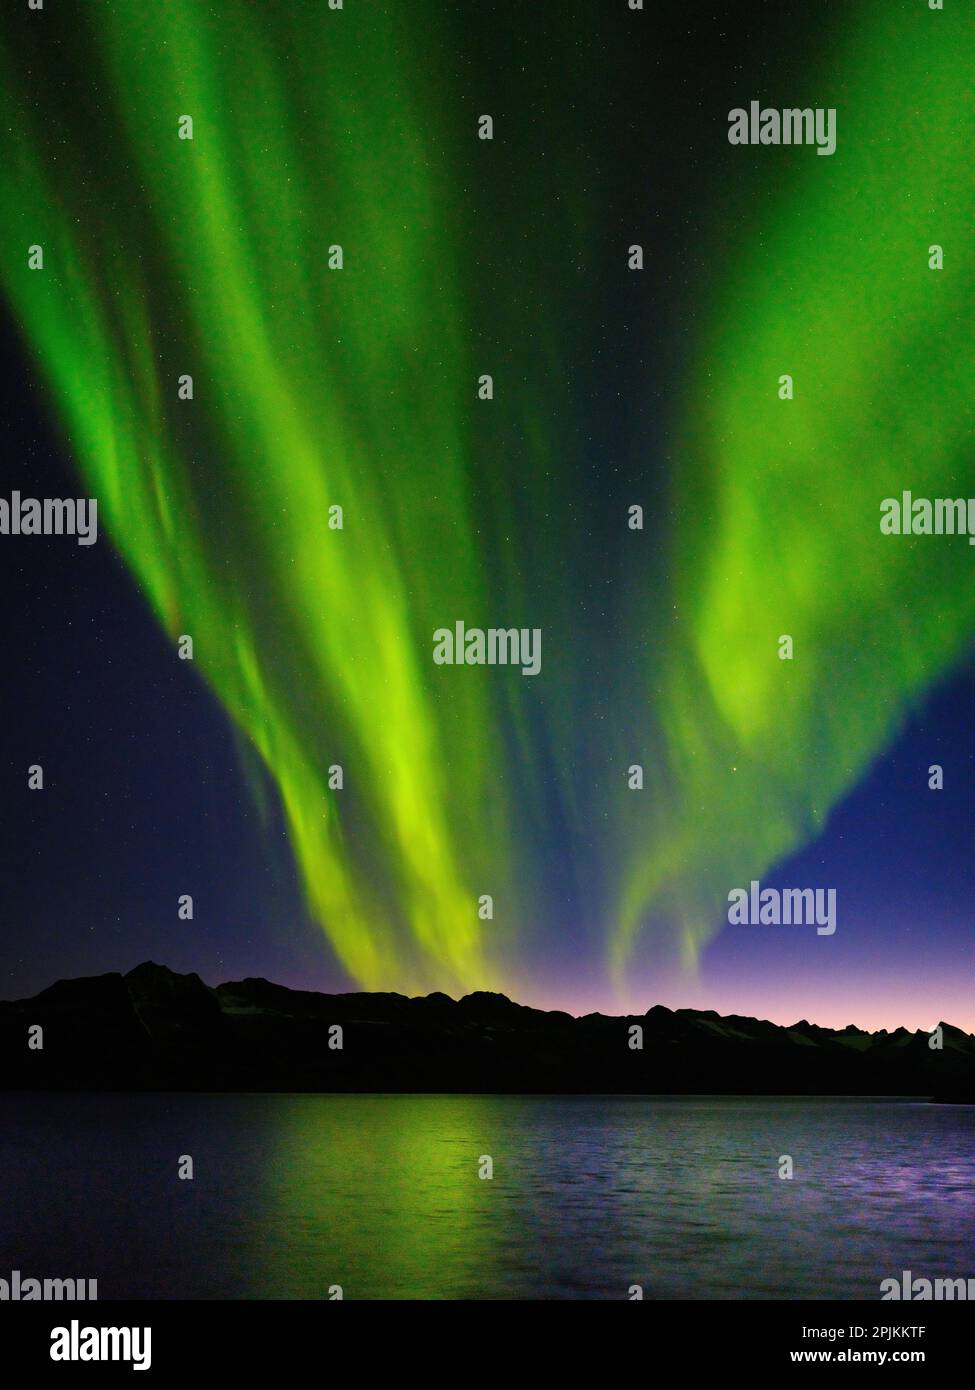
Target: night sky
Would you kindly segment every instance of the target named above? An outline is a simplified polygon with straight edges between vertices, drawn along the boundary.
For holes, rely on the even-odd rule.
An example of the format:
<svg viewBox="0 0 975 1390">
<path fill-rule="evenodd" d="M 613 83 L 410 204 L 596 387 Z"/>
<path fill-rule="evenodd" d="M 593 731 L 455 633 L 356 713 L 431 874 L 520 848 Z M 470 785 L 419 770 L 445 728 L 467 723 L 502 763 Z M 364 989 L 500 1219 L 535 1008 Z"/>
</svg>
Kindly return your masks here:
<svg viewBox="0 0 975 1390">
<path fill-rule="evenodd" d="M 147 957 L 215 983 L 252 974 L 313 989 L 503 990 L 523 1002 L 583 1013 L 665 1004 L 835 1025 L 975 1028 L 972 849 L 975 765 L 972 551 L 962 538 L 881 538 L 876 520 L 886 495 L 969 496 L 971 489 L 971 196 L 954 160 L 972 141 L 973 18 L 912 2 L 660 4 L 513 3 L 262 4 L 111 1 L 5 14 L 0 126 L 14 138 L 0 175 L 5 496 L 99 496 L 99 542 L 1 535 L 4 824 L 2 995 L 24 997 L 62 977 L 129 969 Z M 433 666 L 431 632 L 455 622 L 543 629 L 542 673 Z M 748 102 L 838 108 L 838 150 L 730 147 L 727 114 Z M 725 924 L 726 893 L 755 877 L 765 886 L 835 888 L 838 930 Z M 779 373 L 795 372 L 796 400 L 777 399 Z M 946 270 L 927 269 L 930 242 L 946 244 Z M 791 666 L 775 650 L 781 632 L 797 636 Z M 25 269 L 30 244 L 45 245 L 45 270 Z M 179 373 L 194 374 L 194 400 L 177 400 Z M 494 375 L 495 400 L 476 399 L 480 373 Z M 477 920 L 479 894 L 495 896 L 494 921 Z M 630 764 L 645 766 L 645 790 L 627 790 Z M 194 661 L 176 658 L 180 633 L 194 635 Z M 194 114 L 193 142 L 176 139 L 181 113 Z M 476 139 L 480 114 L 494 115 L 494 141 Z M 44 791 L 26 789 L 31 763 L 44 765 Z M 325 770 L 338 762 L 347 787 L 329 791 Z M 645 507 L 645 530 L 626 528 L 631 504 Z M 643 245 L 645 270 L 627 269 L 630 244 Z M 932 763 L 944 765 L 944 791 L 927 789 Z M 177 919 L 182 893 L 194 895 L 194 920 Z M 327 528 L 332 503 L 345 507 L 344 530 Z M 344 268 L 326 269 L 331 244 L 344 246 Z"/>
</svg>

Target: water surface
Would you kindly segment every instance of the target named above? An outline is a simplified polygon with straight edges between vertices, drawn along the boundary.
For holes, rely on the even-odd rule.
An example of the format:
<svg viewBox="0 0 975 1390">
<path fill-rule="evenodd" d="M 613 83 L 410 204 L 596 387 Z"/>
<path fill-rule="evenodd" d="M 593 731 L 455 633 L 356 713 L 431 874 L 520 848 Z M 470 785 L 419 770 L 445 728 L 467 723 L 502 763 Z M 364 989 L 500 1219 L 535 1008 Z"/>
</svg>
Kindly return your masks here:
<svg viewBox="0 0 975 1390">
<path fill-rule="evenodd" d="M 905 1269 L 927 1277 L 975 1277 L 975 1108 L 865 1099 L 421 1096 L 5 1094 L 0 1095 L 0 1275 L 98 1278 L 99 1298 L 325 1298 L 334 1284 L 349 1298 L 625 1298 L 636 1283 L 648 1298 L 878 1298 L 880 1281 Z M 193 1181 L 176 1177 L 183 1155 L 193 1158 Z M 792 1159 L 794 1178 L 779 1178 L 781 1157 Z"/>
</svg>

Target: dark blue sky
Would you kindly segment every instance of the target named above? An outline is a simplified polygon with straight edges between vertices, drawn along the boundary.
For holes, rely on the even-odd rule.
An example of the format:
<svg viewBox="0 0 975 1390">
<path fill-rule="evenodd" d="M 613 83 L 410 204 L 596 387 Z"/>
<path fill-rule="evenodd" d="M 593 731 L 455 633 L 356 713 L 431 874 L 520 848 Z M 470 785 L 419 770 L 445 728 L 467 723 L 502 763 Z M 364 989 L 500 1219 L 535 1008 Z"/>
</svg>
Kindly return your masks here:
<svg viewBox="0 0 975 1390">
<path fill-rule="evenodd" d="M 353 987 L 335 963 L 323 934 L 305 912 L 276 798 L 192 665 L 178 661 L 104 534 L 88 549 L 59 538 L 0 538 L 1 628 L 6 674 L 0 735 L 6 871 L 0 880 L 3 920 L 0 995 L 27 996 L 60 977 L 127 969 L 149 957 L 212 982 L 254 974 L 322 990 Z M 971 915 L 975 818 L 975 673 L 969 665 L 927 696 L 899 737 L 833 814 L 823 835 L 762 884 L 835 887 L 839 898 L 836 936 L 817 939 L 802 928 L 724 928 L 705 951 L 697 981 L 661 975 L 638 950 L 627 1003 L 642 1009 L 656 1002 L 838 1024 L 931 1026 L 941 1016 L 975 1031 L 975 943 Z M 592 491 L 579 513 L 588 517 L 592 500 L 628 501 L 632 472 L 663 447 L 669 398 L 690 336 L 687 287 L 709 273 L 696 242 L 714 189 L 701 133 L 715 111 L 768 82 L 775 91 L 829 45 L 832 20 L 797 2 L 692 8 L 669 0 L 651 20 L 653 100 L 642 106 L 607 88 L 604 138 L 618 130 L 640 167 L 621 163 L 605 176 L 612 198 L 605 235 L 622 243 L 633 224 L 648 226 L 648 259 L 658 265 L 647 305 L 654 332 L 626 321 L 633 357 L 622 362 L 614 346 L 626 304 L 606 302 L 585 370 L 593 402 Z M 599 955 L 601 934 L 580 929 L 587 866 L 560 859 L 556 832 L 547 877 L 569 896 L 558 922 L 530 925 L 540 940 L 522 990 L 526 1001 L 578 1010 L 613 1007 Z M 59 497 L 79 490 L 34 373 L 10 324 L 3 324 L 5 490 Z M 514 63 L 520 39 L 497 25 L 490 4 L 475 12 L 470 46 Z M 661 83 L 680 93 L 682 112 L 697 109 L 687 94 L 708 93 L 681 138 L 654 125 Z M 612 611 L 612 539 L 596 517 L 591 534 L 607 609 Z M 640 477 L 643 495 L 665 496 L 666 464 L 661 454 L 658 479 Z M 936 761 L 945 767 L 945 791 L 928 791 L 927 768 Z M 603 51 L 600 67 L 623 74 L 630 55 Z M 176 901 L 182 892 L 194 895 L 194 921 L 179 921 Z M 44 765 L 45 792 L 27 791 L 27 767 Z M 657 384 L 642 398 L 626 387 L 637 378 Z M 627 460 L 626 439 L 642 444 Z"/>
</svg>

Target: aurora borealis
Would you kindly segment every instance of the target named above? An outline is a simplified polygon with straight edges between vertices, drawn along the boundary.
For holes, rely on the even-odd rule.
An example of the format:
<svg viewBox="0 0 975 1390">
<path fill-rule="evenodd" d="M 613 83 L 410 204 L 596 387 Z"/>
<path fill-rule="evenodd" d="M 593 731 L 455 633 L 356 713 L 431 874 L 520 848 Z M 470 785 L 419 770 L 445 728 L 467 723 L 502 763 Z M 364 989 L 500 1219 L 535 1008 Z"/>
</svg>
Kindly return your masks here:
<svg viewBox="0 0 975 1390">
<path fill-rule="evenodd" d="M 251 789 L 279 804 L 308 912 L 344 978 L 366 989 L 607 998 L 695 968 L 723 925 L 727 892 L 808 850 L 969 653 L 975 601 L 969 546 L 927 537 L 893 542 L 877 526 L 883 497 L 969 495 L 975 194 L 964 171 L 975 143 L 975 23 L 963 8 L 863 0 L 808 41 L 815 62 L 776 56 L 769 35 L 762 70 L 784 102 L 838 109 L 837 153 L 729 146 L 726 111 L 763 94 L 734 80 L 705 98 L 666 76 L 682 14 L 676 2 L 660 17 L 578 3 L 542 5 L 532 27 L 488 5 L 473 17 L 423 0 L 360 4 L 100 0 L 21 15 L 0 69 L 0 110 L 9 150 L 0 170 L 0 286 L 80 487 L 99 499 L 99 521 L 170 642 L 176 680 L 202 679 L 260 767 Z M 439 667 L 431 635 L 457 623 L 542 630 L 542 670 Z M 614 55 L 616 83 L 590 76 L 590 50 Z M 55 37 L 60 9 L 73 11 L 71 46 Z M 181 635 L 193 636 L 193 668 L 175 656 Z M 626 267 L 632 243 L 647 250 L 642 272 Z M 494 140 L 477 139 L 483 112 L 494 115 Z M 44 270 L 28 269 L 29 246 L 43 246 Z M 929 269 L 930 245 L 944 246 L 944 270 Z M 644 507 L 643 531 L 628 528 L 631 505 Z M 794 638 L 794 659 L 779 660 L 780 635 Z M 643 791 L 627 786 L 632 764 L 644 768 Z M 794 378 L 794 400 L 779 398 L 781 374 Z M 648 93 L 647 64 L 665 77 Z"/>
</svg>

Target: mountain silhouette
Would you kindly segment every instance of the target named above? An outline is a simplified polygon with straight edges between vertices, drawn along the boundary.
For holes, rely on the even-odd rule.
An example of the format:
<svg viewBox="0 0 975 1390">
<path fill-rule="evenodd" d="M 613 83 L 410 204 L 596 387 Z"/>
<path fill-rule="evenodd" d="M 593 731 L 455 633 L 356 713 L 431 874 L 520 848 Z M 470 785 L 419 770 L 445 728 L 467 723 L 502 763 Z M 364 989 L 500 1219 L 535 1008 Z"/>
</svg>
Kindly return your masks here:
<svg viewBox="0 0 975 1390">
<path fill-rule="evenodd" d="M 195 974 L 180 974 L 148 961 L 128 973 L 59 981 L 31 999 L 0 1003 L 0 1085 L 7 1088 L 132 1089 L 264 1091 L 892 1095 L 975 1102 L 975 1036 L 943 1023 L 939 1049 L 926 1031 L 867 1032 L 851 1024 L 838 1031 L 801 1020 L 788 1028 L 753 1018 L 655 1005 L 642 1015 L 577 1017 L 520 1005 L 501 994 L 477 992 L 456 1001 L 441 992 L 413 999 L 394 993 L 323 994 L 293 990 L 256 977 L 209 987 Z"/>
</svg>

